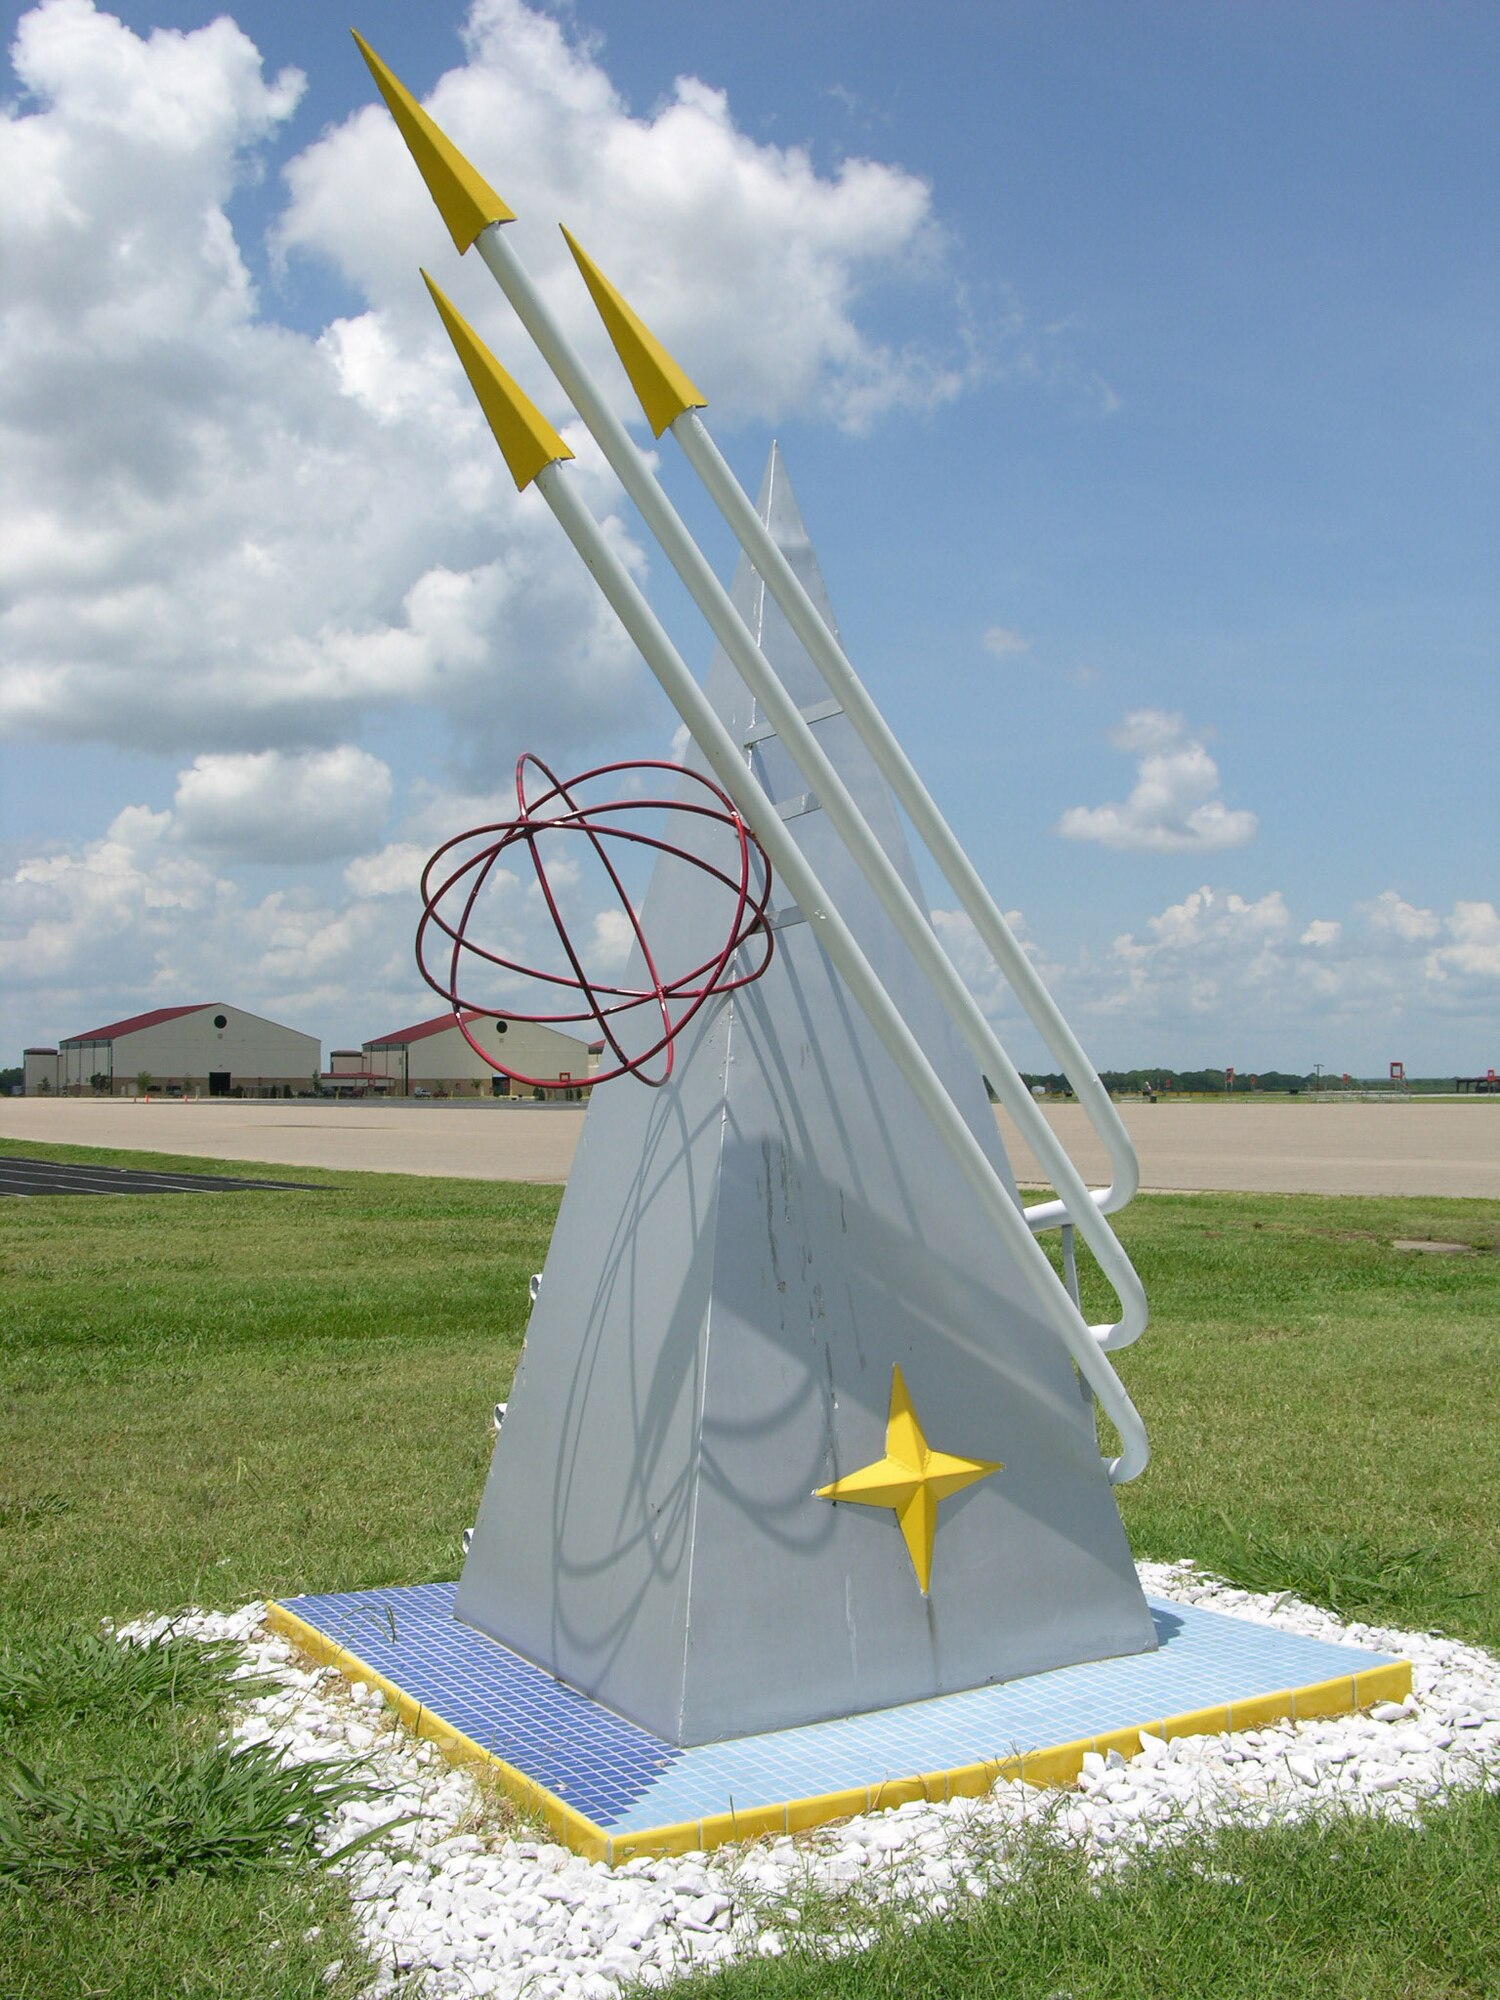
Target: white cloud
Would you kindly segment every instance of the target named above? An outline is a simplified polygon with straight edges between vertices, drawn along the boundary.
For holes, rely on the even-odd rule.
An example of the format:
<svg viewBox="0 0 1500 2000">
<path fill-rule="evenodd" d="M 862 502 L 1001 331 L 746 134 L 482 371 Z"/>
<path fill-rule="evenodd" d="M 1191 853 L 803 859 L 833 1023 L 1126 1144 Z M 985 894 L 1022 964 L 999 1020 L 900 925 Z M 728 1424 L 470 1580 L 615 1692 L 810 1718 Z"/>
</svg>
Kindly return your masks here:
<svg viewBox="0 0 1500 2000">
<path fill-rule="evenodd" d="M 1009 985 L 969 915 L 961 909 L 934 908 L 931 913 L 933 926 L 943 947 L 984 1011 L 997 1019 L 1018 1016 L 1021 1010 Z M 1024 952 L 1040 975 L 1050 983 L 1060 975 L 1062 968 L 1046 959 L 1030 936 L 1025 919 L 1019 910 L 1004 912 L 1005 920 Z"/>
<path fill-rule="evenodd" d="M 1087 948 L 1043 960 L 1019 911 L 1006 916 L 1095 1061 L 1103 1067 L 1159 1062 L 1305 1070 L 1318 1058 L 1364 1074 L 1380 1074 L 1391 1056 L 1403 1056 L 1414 1074 L 1470 1069 L 1492 1060 L 1493 1023 L 1500 1014 L 1500 912 L 1489 902 L 1459 902 L 1446 914 L 1433 913 L 1433 936 L 1402 936 L 1380 917 L 1401 899 L 1386 895 L 1340 919 L 1299 920 L 1278 889 L 1254 896 L 1205 884 L 1114 939 L 1103 953 Z M 1051 1070 L 1057 1066 L 1028 1025 L 963 912 L 934 911 L 937 932 L 1021 1068 Z"/>
<path fill-rule="evenodd" d="M 508 231 L 552 306 L 634 416 L 634 407 L 555 223 L 562 219 L 724 414 L 767 420 L 803 411 L 859 430 L 895 406 L 939 402 L 960 392 L 974 366 L 957 342 L 951 356 L 926 347 L 895 348 L 871 336 L 858 321 L 860 293 L 872 280 L 939 280 L 944 248 L 926 184 L 903 169 L 856 158 L 820 175 L 803 149 L 755 143 L 736 127 L 726 94 L 687 76 L 646 116 L 634 114 L 606 75 L 600 42 L 571 32 L 566 19 L 508 0 L 475 0 L 465 36 L 468 60 L 425 92 L 426 107 L 517 214 Z M 384 107 L 375 102 L 301 155 L 288 172 L 293 199 L 279 233 L 283 252 L 311 251 L 330 258 L 372 299 L 387 302 L 390 320 L 430 330 L 431 311 L 413 276 L 421 261 L 501 330 L 522 383 L 555 414 L 559 393 L 535 363 L 483 276 L 443 256 L 429 198 Z"/>
<path fill-rule="evenodd" d="M 1500 1000 L 1500 917 L 1489 903 L 1458 903 L 1447 916 L 1413 912 L 1432 922 L 1391 921 L 1392 910 L 1411 908 L 1390 891 L 1345 920 L 1315 919 L 1299 927 L 1279 890 L 1253 899 L 1206 885 L 1114 941 L 1106 960 L 1070 969 L 1067 990 L 1083 1014 L 1110 1018 L 1139 1040 L 1161 1026 L 1190 1041 L 1195 1020 L 1259 1052 L 1256 1059 L 1296 1067 L 1298 1046 L 1345 1044 L 1351 1067 L 1377 1068 L 1394 1051 L 1385 1046 L 1392 1034 L 1421 1033 L 1428 1045 L 1427 1064 L 1436 1069 L 1461 1060 L 1456 1049 L 1471 1035 L 1475 1049 Z M 1428 950 L 1432 937 L 1448 940 Z"/>
<path fill-rule="evenodd" d="M 383 902 L 333 902 L 310 891 L 278 891 L 257 901 L 182 844 L 171 813 L 130 806 L 117 815 L 103 836 L 79 847 L 25 860 L 0 890 L 0 929 L 14 953 L 13 1004 L 25 1004 L 48 1023 L 49 1035 L 71 1034 L 128 1009 L 219 995 L 298 1024 L 310 1024 L 354 992 L 383 1014 L 382 997 L 413 993 L 409 920 Z"/>
<path fill-rule="evenodd" d="M 634 929 L 628 916 L 621 909 L 608 909 L 597 913 L 593 920 L 590 952 L 584 962 L 589 970 L 601 973 L 618 971 L 626 964 L 635 943 Z"/>
<path fill-rule="evenodd" d="M 379 315 L 306 339 L 264 317 L 225 208 L 296 101 L 298 77 L 264 84 L 255 47 L 231 22 L 140 38 L 83 0 L 47 0 L 19 24 L 15 68 L 40 107 L 0 123 L 0 237 L 11 303 L 0 320 L 0 548 L 10 603 L 0 623 L 0 722 L 14 734 L 199 753 L 334 745 L 379 711 L 418 703 L 445 713 L 475 768 L 508 759 L 524 729 L 563 747 L 607 734 L 639 689 L 635 656 L 537 499 L 516 497 L 434 322 L 415 343 L 399 341 Z M 593 457 L 577 469 L 589 495 L 599 486 Z"/>
<path fill-rule="evenodd" d="M 1444 925 L 1451 942 L 1433 951 L 1425 962 L 1429 978 L 1443 982 L 1456 981 L 1487 989 L 1500 1000 L 1500 914 L 1493 903 L 1477 901 L 1459 901 Z"/>
<path fill-rule="evenodd" d="M 311 336 L 277 324 L 259 297 L 228 217 L 235 190 L 258 176 L 303 88 L 293 71 L 267 82 L 255 44 L 229 20 L 141 37 L 85 0 L 43 0 L 18 26 L 13 61 L 27 96 L 0 125 L 0 237 L 9 301 L 0 320 L 0 568 L 10 601 L 0 621 L 0 728 L 50 741 L 95 740 L 171 755 L 329 749 L 382 713 L 414 705 L 447 717 L 454 754 L 482 779 L 533 740 L 559 755 L 637 722 L 644 683 L 637 658 L 536 494 L 516 496 L 414 270 L 425 260 L 561 415 L 484 273 L 447 258 L 441 225 L 384 107 L 373 102 L 293 160 L 278 234 L 283 254 L 333 259 L 363 296 L 363 307 Z M 928 354 L 892 351 L 862 329 L 859 294 L 876 277 L 944 283 L 928 188 L 902 169 L 855 160 L 824 176 L 799 151 L 760 145 L 738 132 L 725 98 L 687 79 L 647 118 L 620 101 L 593 48 L 517 0 L 484 0 L 468 24 L 469 60 L 437 84 L 434 107 L 525 210 L 526 251 L 542 284 L 626 404 L 628 393 L 552 220 L 564 214 L 732 414 L 810 412 L 858 426 L 896 404 L 955 394 L 962 376 Z M 627 562 L 641 570 L 596 451 L 575 433 L 574 479 Z"/>
<path fill-rule="evenodd" d="M 1386 890 L 1367 907 L 1368 920 L 1372 928 L 1408 942 L 1420 942 L 1436 937 L 1441 929 L 1441 921 L 1434 911 L 1414 906 L 1402 899 L 1395 890 Z"/>
<path fill-rule="evenodd" d="M 343 878 L 351 893 L 360 898 L 400 895 L 417 897 L 422 873 L 431 851 L 428 846 L 408 841 L 390 843 L 377 851 L 357 857 L 348 863 L 343 872 Z"/>
<path fill-rule="evenodd" d="M 1257 833 L 1258 817 L 1247 809 L 1229 809 L 1217 795 L 1221 778 L 1216 764 L 1179 714 L 1148 708 L 1133 711 L 1109 734 L 1112 746 L 1137 758 L 1137 782 L 1124 802 L 1065 810 L 1056 829 L 1064 838 L 1096 842 L 1115 850 L 1165 852 L 1222 850 L 1246 845 Z"/>
<path fill-rule="evenodd" d="M 432 845 L 406 836 L 348 862 L 335 886 L 307 884 L 252 897 L 208 855 L 188 843 L 174 813 L 134 805 L 117 814 L 101 838 L 24 859 L 0 885 L 0 940 L 15 971 L 8 983 L 12 1019 L 25 1010 L 28 1037 L 65 1035 L 136 1008 L 214 995 L 314 1030 L 328 1023 L 340 1042 L 355 1042 L 436 1007 L 416 971 L 413 947 L 420 908 L 416 886 Z M 565 970 L 550 916 L 504 867 L 491 871 L 471 930 L 478 941 L 545 970 Z M 599 912 L 565 866 L 551 870 L 572 935 L 612 942 L 614 910 Z M 554 1010 L 557 995 L 469 961 L 464 976 L 471 997 L 507 996 Z M 426 799 L 418 809 L 451 832 L 467 823 L 462 801 Z"/>
<path fill-rule="evenodd" d="M 981 641 L 983 647 L 996 658 L 1002 660 L 1026 654 L 1031 650 L 1031 641 L 1014 629 L 997 624 L 986 628 Z"/>
<path fill-rule="evenodd" d="M 345 745 L 330 751 L 287 754 L 279 751 L 201 756 L 179 776 L 172 808 L 180 835 L 191 845 L 215 850 L 233 858 L 263 862 L 312 862 L 354 854 L 378 837 L 392 798 L 392 775 L 386 763 L 355 746 Z"/>
</svg>

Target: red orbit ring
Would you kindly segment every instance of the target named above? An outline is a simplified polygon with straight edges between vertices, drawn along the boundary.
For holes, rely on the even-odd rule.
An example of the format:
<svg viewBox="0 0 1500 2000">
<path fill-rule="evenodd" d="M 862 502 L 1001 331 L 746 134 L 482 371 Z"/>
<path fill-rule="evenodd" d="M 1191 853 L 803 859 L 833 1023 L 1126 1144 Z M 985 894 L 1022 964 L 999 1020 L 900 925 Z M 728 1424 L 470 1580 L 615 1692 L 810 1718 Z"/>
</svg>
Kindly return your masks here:
<svg viewBox="0 0 1500 2000">
<path fill-rule="evenodd" d="M 611 763 L 561 781 L 542 760 L 526 752 L 516 766 L 517 817 L 469 830 L 446 841 L 427 862 L 420 881 L 424 910 L 416 934 L 416 957 L 423 980 L 452 1005 L 459 1031 L 485 1064 L 526 1087 L 564 1089 L 557 1079 L 529 1077 L 498 1060 L 469 1033 L 469 1022 L 480 1018 L 548 1024 L 592 1022 L 599 1027 L 616 1061 L 588 1078 L 590 1085 L 630 1073 L 657 1088 L 673 1073 L 675 1039 L 709 999 L 735 990 L 763 976 L 775 946 L 767 915 L 772 883 L 769 863 L 729 796 L 710 779 L 664 760 Z M 610 840 L 622 840 L 695 865 L 724 885 L 734 899 L 729 937 L 719 951 L 671 980 L 663 980 L 633 904 L 605 848 Z M 585 836 L 609 879 L 644 959 L 650 986 L 614 986 L 589 978 L 574 946 L 538 849 L 539 835 L 573 831 Z M 572 973 L 546 972 L 470 940 L 465 933 L 478 899 L 503 854 L 521 842 L 527 846 L 535 876 Z M 580 1010 L 545 1013 L 500 1010 L 468 1003 L 459 992 L 459 966 L 465 952 L 497 969 L 580 994 L 589 1004 Z M 602 822 L 660 809 L 724 825 L 734 836 L 738 870 L 733 874 L 662 836 Z M 647 796 L 579 806 L 573 792 L 589 783 L 616 773 L 660 770 L 699 786 L 712 801 Z M 632 1056 L 623 1047 L 613 1022 L 645 1005 L 660 1015 L 661 1033 L 646 1049 Z M 424 951 L 432 930 L 449 940 L 446 980 L 429 968 Z M 725 977 L 733 953 L 754 939 L 762 945 L 758 964 L 736 975 Z M 439 905 L 470 876 L 458 920 L 449 922 Z M 485 841 L 435 884 L 435 876 L 455 848 Z M 527 797 L 527 767 L 541 773 L 549 788 L 537 798 Z M 644 1066 L 663 1056 L 660 1075 L 646 1075 Z M 550 817 L 539 816 L 557 800 L 567 809 Z"/>
</svg>

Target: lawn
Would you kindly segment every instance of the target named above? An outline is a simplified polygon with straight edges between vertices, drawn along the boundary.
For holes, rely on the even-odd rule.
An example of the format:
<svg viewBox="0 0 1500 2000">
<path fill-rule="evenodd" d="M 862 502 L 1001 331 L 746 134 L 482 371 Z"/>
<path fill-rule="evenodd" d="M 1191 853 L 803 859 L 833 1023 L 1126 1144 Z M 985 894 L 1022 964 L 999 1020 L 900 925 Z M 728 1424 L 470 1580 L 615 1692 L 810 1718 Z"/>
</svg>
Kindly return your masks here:
<svg viewBox="0 0 1500 2000">
<path fill-rule="evenodd" d="M 13 1657 L 96 1630 L 101 1617 L 454 1575 L 489 1457 L 491 1404 L 506 1393 L 559 1194 L 551 1188 L 297 1170 L 309 1192 L 13 1200 L 0 1209 L 0 1649 Z M 1500 1203 L 1219 1195 L 1142 1197 L 1119 1221 L 1153 1302 L 1153 1327 L 1119 1362 L 1151 1430 L 1156 1459 L 1121 1502 L 1140 1554 L 1188 1556 L 1255 1583 L 1294 1587 L 1350 1613 L 1449 1631 L 1500 1647 L 1500 1440 L 1491 1387 Z M 0 1962 L 14 1968 L 7 1993 L 302 1995 L 356 1990 L 357 1954 L 331 1988 L 298 1942 L 311 1923 L 339 1926 L 338 1901 L 315 1876 L 232 1871 L 135 1887 L 94 1880 L 0 1892 Z M 201 1692 L 134 1718 L 34 1719 L 5 1736 L 47 1783 L 116 1783 L 201 1745 L 223 1697 Z M 963 1988 L 933 1941 L 883 1945 L 890 1963 L 848 1959 L 832 1992 L 1197 1992 L 1193 1984 L 1005 1983 L 1026 1898 L 961 1936 L 973 1983 Z M 1140 1939 L 1214 1935 L 1227 1921 L 1217 1900 L 1167 1866 L 1149 1882 L 1084 1904 L 1058 1873 L 1038 1872 L 1032 1906 L 1066 1905 L 1073 1939 L 1125 1909 Z M 1448 1816 L 1423 1853 L 1457 1842 L 1431 1893 L 1430 1937 L 1461 1932 L 1475 1881 L 1500 1903 L 1500 1843 L 1483 1812 Z M 1318 1991 L 1477 1993 L 1500 1990 L 1493 1950 L 1479 1969 L 1433 1942 L 1419 1985 L 1358 1985 L 1359 1952 L 1390 1959 L 1350 1915 L 1347 1964 Z M 1350 1911 L 1380 1902 L 1359 1888 L 1395 1862 L 1361 1839 L 1225 1871 L 1348 1880 Z M 813 1990 L 773 1982 L 817 1977 L 789 1962 L 744 1973 L 746 1994 Z M 7 1143 L 10 1152 L 160 1167 L 161 1158 Z M 1300 1980 L 1317 1959 L 1271 1928 L 1268 1946 Z M 1127 1930 L 1086 1949 L 1104 1966 L 1131 1964 Z M 1465 1243 L 1465 1253 L 1433 1256 L 1392 1246 L 1426 1238 Z"/>
</svg>

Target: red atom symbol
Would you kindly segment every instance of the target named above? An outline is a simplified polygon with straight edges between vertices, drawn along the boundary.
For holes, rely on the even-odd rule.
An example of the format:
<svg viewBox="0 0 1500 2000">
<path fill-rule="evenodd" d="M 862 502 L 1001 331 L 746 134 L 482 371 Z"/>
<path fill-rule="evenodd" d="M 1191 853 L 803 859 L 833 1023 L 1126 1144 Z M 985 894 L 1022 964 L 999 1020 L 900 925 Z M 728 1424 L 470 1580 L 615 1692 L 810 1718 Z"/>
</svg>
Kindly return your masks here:
<svg viewBox="0 0 1500 2000">
<path fill-rule="evenodd" d="M 775 948 L 767 913 L 772 884 L 769 863 L 729 796 L 710 780 L 675 763 L 656 760 L 610 763 L 561 781 L 538 757 L 526 752 L 516 766 L 517 817 L 468 830 L 444 843 L 427 862 L 420 882 L 424 908 L 416 936 L 417 964 L 424 980 L 452 1006 L 463 1037 L 488 1066 L 529 1088 L 560 1088 L 557 1078 L 534 1078 L 509 1067 L 480 1045 L 468 1027 L 476 1019 L 556 1024 L 589 1022 L 597 1026 L 615 1061 L 587 1079 L 593 1084 L 631 1073 L 657 1088 L 673 1073 L 673 1041 L 709 999 L 751 983 L 766 971 Z M 694 865 L 724 886 L 732 911 L 726 942 L 708 958 L 671 978 L 663 976 L 608 850 L 618 840 Z M 648 985 L 610 985 L 587 974 L 558 905 L 540 844 L 571 833 L 586 842 L 607 876 L 644 962 Z M 480 897 L 502 857 L 524 846 L 570 972 L 548 972 L 476 941 L 468 934 Z M 576 996 L 584 1004 L 557 1012 L 522 1011 L 475 1004 L 460 993 L 460 971 L 466 958 Z M 724 867 L 651 831 L 621 822 L 663 810 L 722 827 L 728 836 Z M 606 777 L 649 772 L 690 780 L 702 796 L 639 796 L 580 803 L 576 794 Z M 622 1021 L 644 1007 L 652 1016 L 651 1045 L 632 1055 L 619 1038 Z M 758 960 L 749 970 L 730 974 L 733 954 L 754 941 Z M 545 782 L 545 790 L 529 797 L 528 774 Z M 659 1072 L 648 1074 L 645 1066 L 659 1058 Z"/>
</svg>

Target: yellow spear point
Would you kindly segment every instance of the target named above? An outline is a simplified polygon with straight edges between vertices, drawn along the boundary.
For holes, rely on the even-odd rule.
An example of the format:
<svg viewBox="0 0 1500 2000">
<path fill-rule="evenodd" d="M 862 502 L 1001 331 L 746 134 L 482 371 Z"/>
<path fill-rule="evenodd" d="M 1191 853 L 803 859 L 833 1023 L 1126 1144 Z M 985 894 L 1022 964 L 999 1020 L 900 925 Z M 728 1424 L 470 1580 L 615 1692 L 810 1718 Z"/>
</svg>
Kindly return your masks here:
<svg viewBox="0 0 1500 2000">
<path fill-rule="evenodd" d="M 423 277 L 517 487 L 523 491 L 548 464 L 574 457 L 573 453 L 423 269 Z"/>
<path fill-rule="evenodd" d="M 356 31 L 350 30 L 460 253 L 464 253 L 489 223 L 512 221 L 515 215 Z"/>
<path fill-rule="evenodd" d="M 706 398 L 564 227 L 562 231 L 654 433 L 658 437 L 684 410 L 706 407 Z"/>
</svg>

